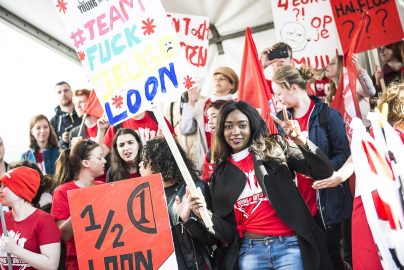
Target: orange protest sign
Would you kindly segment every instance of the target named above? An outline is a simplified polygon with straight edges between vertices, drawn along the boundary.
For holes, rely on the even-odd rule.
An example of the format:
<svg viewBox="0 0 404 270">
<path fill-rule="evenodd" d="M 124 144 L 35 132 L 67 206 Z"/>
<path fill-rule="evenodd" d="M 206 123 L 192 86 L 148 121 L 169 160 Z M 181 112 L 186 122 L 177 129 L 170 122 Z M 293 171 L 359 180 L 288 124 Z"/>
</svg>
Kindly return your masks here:
<svg viewBox="0 0 404 270">
<path fill-rule="evenodd" d="M 177 269 L 176 261 L 161 175 L 156 174 L 151 176 L 132 179 L 75 190 L 68 193 L 69 203 L 79 266 L 80 270 L 109 269 Z"/>
<path fill-rule="evenodd" d="M 365 32 L 362 38 L 358 41 L 359 43 L 355 52 L 357 53 L 376 48 L 399 41 L 404 37 L 403 29 L 402 29 L 399 15 L 395 1 L 389 0 L 331 0 L 330 2 L 333 12 L 343 50 L 345 52 L 349 46 L 355 29 L 358 25 L 361 16 L 366 13 L 366 19 Z"/>
</svg>

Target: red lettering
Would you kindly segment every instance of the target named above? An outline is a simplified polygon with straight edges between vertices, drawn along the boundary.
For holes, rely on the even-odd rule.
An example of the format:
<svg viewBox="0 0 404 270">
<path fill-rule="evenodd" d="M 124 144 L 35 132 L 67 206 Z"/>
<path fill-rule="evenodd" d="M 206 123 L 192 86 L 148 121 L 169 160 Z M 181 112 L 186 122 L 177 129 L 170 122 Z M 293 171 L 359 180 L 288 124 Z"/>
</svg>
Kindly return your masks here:
<svg viewBox="0 0 404 270">
<path fill-rule="evenodd" d="M 207 49 L 202 46 L 198 46 L 198 45 L 195 46 L 189 45 L 184 42 L 180 42 L 180 47 L 185 47 L 186 55 L 188 62 L 197 67 L 206 66 L 207 56 Z"/>
<path fill-rule="evenodd" d="M 278 0 L 278 7 L 280 8 L 284 8 L 284 10 L 287 10 L 288 8 L 288 0 Z"/>
</svg>

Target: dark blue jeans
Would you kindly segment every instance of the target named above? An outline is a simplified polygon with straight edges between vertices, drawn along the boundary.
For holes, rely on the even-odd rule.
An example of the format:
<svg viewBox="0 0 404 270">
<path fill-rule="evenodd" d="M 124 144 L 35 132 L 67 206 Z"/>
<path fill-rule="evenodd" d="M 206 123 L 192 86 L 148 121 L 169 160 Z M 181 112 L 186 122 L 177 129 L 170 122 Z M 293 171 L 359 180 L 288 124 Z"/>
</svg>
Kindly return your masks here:
<svg viewBox="0 0 404 270">
<path fill-rule="evenodd" d="M 255 269 L 253 270 L 268 269 L 299 270 L 303 270 L 301 255 L 297 237 L 296 235 L 292 236 L 266 237 L 262 239 L 251 239 L 245 238 L 241 239 L 241 245 L 239 255 L 239 266 L 240 270 Z"/>
</svg>

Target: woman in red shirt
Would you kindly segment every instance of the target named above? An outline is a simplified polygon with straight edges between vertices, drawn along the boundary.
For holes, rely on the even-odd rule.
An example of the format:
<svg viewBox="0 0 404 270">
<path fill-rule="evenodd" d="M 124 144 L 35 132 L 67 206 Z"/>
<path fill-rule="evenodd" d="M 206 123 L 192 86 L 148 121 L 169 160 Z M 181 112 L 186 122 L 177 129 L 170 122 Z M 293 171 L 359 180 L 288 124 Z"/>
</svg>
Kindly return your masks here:
<svg viewBox="0 0 404 270">
<path fill-rule="evenodd" d="M 112 144 L 111 161 L 111 166 L 107 173 L 107 182 L 111 182 L 126 179 L 132 178 L 140 176 L 139 171 L 140 156 L 142 149 L 142 144 L 141 140 L 139 136 L 133 129 L 122 128 L 117 131 Z"/>
<path fill-rule="evenodd" d="M 62 151 L 59 158 L 56 163 L 56 168 L 55 179 L 58 187 L 54 190 L 51 214 L 56 221 L 62 232 L 62 238 L 66 243 L 67 250 L 66 255 L 66 270 L 74 270 L 78 269 L 78 265 L 71 220 L 67 193 L 71 190 L 82 188 L 105 183 L 100 181 L 94 181 L 94 179 L 104 174 L 106 160 L 105 160 L 101 146 L 94 142 L 89 140 L 84 140 L 75 144 L 72 149 L 66 149 Z"/>
</svg>

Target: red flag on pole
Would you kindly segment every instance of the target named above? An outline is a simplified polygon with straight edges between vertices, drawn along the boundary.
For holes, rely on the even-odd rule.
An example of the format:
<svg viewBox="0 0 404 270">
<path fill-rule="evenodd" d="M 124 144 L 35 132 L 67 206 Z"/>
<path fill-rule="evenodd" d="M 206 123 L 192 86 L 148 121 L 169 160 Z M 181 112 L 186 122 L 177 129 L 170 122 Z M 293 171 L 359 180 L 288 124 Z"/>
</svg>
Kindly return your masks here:
<svg viewBox="0 0 404 270">
<path fill-rule="evenodd" d="M 103 114 L 103 110 L 101 105 L 99 102 L 94 90 L 91 91 L 91 92 L 85 108 L 84 111 L 86 114 L 95 116 L 98 118 L 100 118 Z"/>
<path fill-rule="evenodd" d="M 270 115 L 269 101 L 272 99 L 272 95 L 268 96 L 270 92 L 268 88 L 268 85 L 265 79 L 258 56 L 255 44 L 251 34 L 250 28 L 246 29 L 244 50 L 239 83 L 239 88 L 238 99 L 247 102 L 252 106 L 258 109 L 262 117 L 266 121 L 269 131 L 272 133 L 278 133 L 274 123 Z"/>
<path fill-rule="evenodd" d="M 335 96 L 331 104 L 331 106 L 340 112 L 346 124 L 346 128 L 347 132 L 349 138 L 351 138 L 349 125 L 353 117 L 361 118 L 361 116 L 358 99 L 356 92 L 356 87 L 357 73 L 355 65 L 352 60 L 352 55 L 359 45 L 361 39 L 365 30 L 365 26 L 366 18 L 368 15 L 364 13 L 361 17 L 359 21 L 358 27 L 354 30 L 350 44 L 346 51 L 344 53 L 344 58 L 343 69 L 340 76 L 338 85 L 338 89 L 336 91 Z"/>
</svg>

